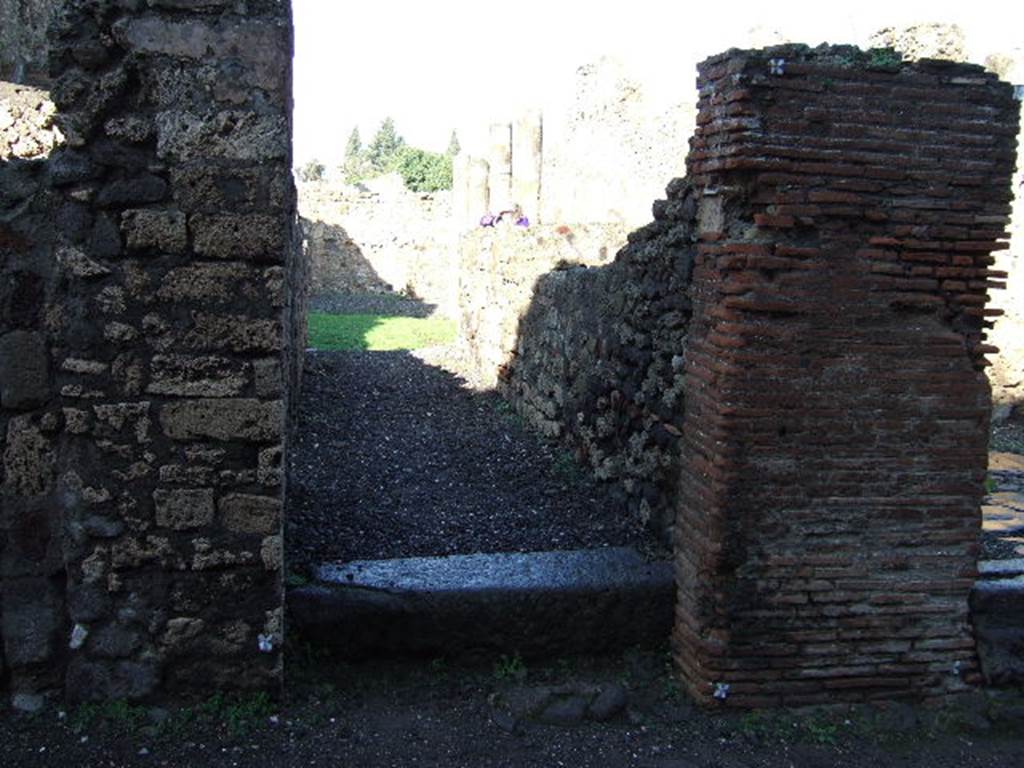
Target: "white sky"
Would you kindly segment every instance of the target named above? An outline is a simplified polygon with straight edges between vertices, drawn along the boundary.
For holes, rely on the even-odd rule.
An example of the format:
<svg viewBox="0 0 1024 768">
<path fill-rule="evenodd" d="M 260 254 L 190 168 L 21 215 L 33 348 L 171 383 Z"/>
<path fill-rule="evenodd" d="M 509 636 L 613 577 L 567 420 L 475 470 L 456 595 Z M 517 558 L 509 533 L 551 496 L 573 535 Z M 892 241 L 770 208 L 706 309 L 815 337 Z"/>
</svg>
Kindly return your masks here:
<svg viewBox="0 0 1024 768">
<path fill-rule="evenodd" d="M 980 63 L 987 53 L 1020 51 L 1024 40 L 1024 4 L 1017 0 L 865 0 L 804 2 L 729 0 L 691 5 L 683 0 L 372 0 L 293 0 L 296 46 L 294 77 L 296 165 L 314 157 L 332 165 L 339 163 L 351 128 L 357 124 L 365 144 L 385 116 L 393 117 L 400 134 L 411 144 L 442 151 L 455 127 L 464 146 L 474 144 L 474 131 L 483 131 L 490 120 L 510 116 L 523 107 L 542 106 L 570 82 L 576 68 L 607 53 L 623 60 L 647 90 L 678 100 L 694 94 L 694 62 L 730 47 L 747 45 L 751 28 L 775 29 L 795 40 L 813 45 L 823 42 L 865 44 L 867 37 L 881 27 L 933 21 L 958 23 L 965 32 L 972 59 Z"/>
</svg>

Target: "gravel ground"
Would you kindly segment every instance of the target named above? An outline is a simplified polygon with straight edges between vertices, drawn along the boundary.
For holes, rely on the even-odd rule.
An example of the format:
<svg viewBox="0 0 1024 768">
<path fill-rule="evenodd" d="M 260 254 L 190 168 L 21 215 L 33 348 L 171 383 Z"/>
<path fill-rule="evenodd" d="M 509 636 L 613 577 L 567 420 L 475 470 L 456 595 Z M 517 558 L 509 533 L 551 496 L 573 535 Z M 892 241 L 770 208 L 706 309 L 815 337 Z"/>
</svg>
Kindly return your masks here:
<svg viewBox="0 0 1024 768">
<path fill-rule="evenodd" d="M 457 664 L 445 660 L 368 663 L 355 667 L 315 654 L 289 661 L 289 694 L 279 705 L 249 700 L 210 701 L 190 709 L 148 710 L 122 704 L 99 712 L 68 711 L 63 717 L 53 708 L 31 716 L 8 714 L 0 717 L 4 768 L 116 768 L 127 766 L 286 768 L 305 766 L 376 768 L 439 766 L 446 768 L 544 767 L 647 768 L 1001 768 L 1024 765 L 1024 703 L 1019 694 L 977 694 L 937 712 L 904 705 L 798 713 L 723 714 L 696 710 L 666 673 L 666 653 L 629 651 L 619 657 L 562 659 L 546 665 L 516 665 L 503 658 Z M 620 707 L 606 722 L 578 721 L 555 725 L 516 710 L 511 702 L 528 700 L 542 690 L 573 689 L 588 685 L 617 686 L 624 694 Z"/>
<path fill-rule="evenodd" d="M 450 371 L 426 363 L 410 352 L 316 352 L 308 355 L 296 439 L 291 448 L 286 537 L 290 570 L 297 571 L 314 562 L 509 551 L 533 551 L 631 545 L 651 556 L 664 556 L 649 535 L 624 515 L 605 487 L 591 480 L 565 452 L 528 431 L 496 393 L 475 390 Z M 432 350 L 420 355 L 438 363 L 445 351 Z"/>
<path fill-rule="evenodd" d="M 450 346 L 409 352 L 319 352 L 308 355 L 298 440 L 292 447 L 287 540 L 292 570 L 323 561 L 501 551 L 522 551 L 632 545 L 650 556 L 668 556 L 652 538 L 621 515 L 607 488 L 590 480 L 561 449 L 527 432 L 498 394 L 480 389 Z M 429 305 L 397 295 L 367 294 L 325 297 L 324 311 L 430 316 Z M 1024 531 L 984 532 L 981 558 L 1002 559 L 1024 556 Z M 993 428 L 993 450 L 1024 453 L 1024 417 L 1017 416 Z M 1024 493 L 1024 471 L 995 469 L 989 474 L 998 490 Z"/>
<path fill-rule="evenodd" d="M 424 302 L 422 300 L 398 294 L 370 293 L 351 294 L 324 293 L 309 297 L 308 307 L 310 311 L 338 314 L 361 314 L 425 318 L 431 316 L 436 309 L 435 305 Z"/>
</svg>

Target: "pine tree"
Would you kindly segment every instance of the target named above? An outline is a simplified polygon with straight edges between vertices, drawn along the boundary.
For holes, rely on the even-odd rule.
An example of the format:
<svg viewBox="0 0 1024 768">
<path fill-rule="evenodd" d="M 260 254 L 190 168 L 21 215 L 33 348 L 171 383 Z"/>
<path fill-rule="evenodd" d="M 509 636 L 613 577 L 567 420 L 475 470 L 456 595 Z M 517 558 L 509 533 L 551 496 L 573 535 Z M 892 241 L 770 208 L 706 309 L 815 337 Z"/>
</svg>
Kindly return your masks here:
<svg viewBox="0 0 1024 768">
<path fill-rule="evenodd" d="M 352 131 L 347 142 L 344 156 L 346 160 L 359 157 L 363 150 L 360 136 L 358 126 L 355 126 Z"/>
<path fill-rule="evenodd" d="M 366 158 L 372 170 L 379 173 L 385 172 L 391 169 L 405 143 L 403 139 L 397 134 L 393 120 L 388 116 L 383 121 L 366 151 Z"/>
<path fill-rule="evenodd" d="M 459 154 L 461 150 L 461 147 L 455 130 L 453 129 L 446 154 L 449 158 L 453 158 Z"/>
<path fill-rule="evenodd" d="M 366 177 L 367 173 L 365 154 L 360 137 L 358 125 L 352 131 L 347 142 L 341 170 L 346 183 L 354 184 Z"/>
</svg>

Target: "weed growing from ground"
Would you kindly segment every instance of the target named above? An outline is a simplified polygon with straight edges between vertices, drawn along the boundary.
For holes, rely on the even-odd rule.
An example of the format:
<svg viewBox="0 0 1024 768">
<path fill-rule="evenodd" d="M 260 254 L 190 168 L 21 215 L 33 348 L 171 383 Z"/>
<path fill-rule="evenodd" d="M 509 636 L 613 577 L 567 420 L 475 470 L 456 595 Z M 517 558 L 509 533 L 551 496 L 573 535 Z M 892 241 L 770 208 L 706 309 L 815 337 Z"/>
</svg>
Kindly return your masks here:
<svg viewBox="0 0 1024 768">
<path fill-rule="evenodd" d="M 525 421 L 515 409 L 513 405 L 503 398 L 498 398 L 495 403 L 494 408 L 496 414 L 510 427 L 517 429 L 526 429 Z"/>
<path fill-rule="evenodd" d="M 267 693 L 261 692 L 248 696 L 227 698 L 219 691 L 196 708 L 196 717 L 207 722 L 222 723 L 231 736 L 237 736 L 246 734 L 261 721 L 273 714 L 274 706 Z"/>
<path fill-rule="evenodd" d="M 115 732 L 127 735 L 135 735 L 147 720 L 146 709 L 123 700 L 116 700 L 102 704 L 90 703 L 80 705 L 72 714 L 70 720 L 72 730 L 76 733 L 84 733 L 89 732 L 99 727 L 106 727 Z"/>
<path fill-rule="evenodd" d="M 514 681 L 521 681 L 525 679 L 527 675 L 527 668 L 520 655 L 517 653 L 511 656 L 503 654 L 494 665 L 494 677 L 499 681 L 505 682 Z"/>
<path fill-rule="evenodd" d="M 990 450 L 1019 454 L 1024 454 L 1024 424 L 1019 417 L 1015 417 L 1009 421 L 992 425 L 990 437 Z"/>
<path fill-rule="evenodd" d="M 70 721 L 73 732 L 78 733 L 82 733 L 91 730 L 99 719 L 101 715 L 101 707 L 97 704 L 88 703 L 78 706 L 72 714 Z"/>
<path fill-rule="evenodd" d="M 820 714 L 812 717 L 802 722 L 804 732 L 810 741 L 817 744 L 832 746 L 836 744 L 839 730 L 838 725 L 835 720 Z"/>
<path fill-rule="evenodd" d="M 785 744 L 801 742 L 834 747 L 838 742 L 840 731 L 840 724 L 833 713 L 817 712 L 802 714 L 754 710 L 744 714 L 739 718 L 736 726 L 738 732 L 749 738 L 760 742 Z"/>
<path fill-rule="evenodd" d="M 582 470 L 572 454 L 566 451 L 559 451 L 556 455 L 552 463 L 554 474 L 564 482 L 569 483 L 575 483 L 581 478 Z"/>
<path fill-rule="evenodd" d="M 237 700 L 224 707 L 223 718 L 224 723 L 231 735 L 235 736 L 247 733 L 259 722 L 263 721 L 273 713 L 274 707 L 268 695 L 264 692 L 260 692 L 249 697 Z"/>
</svg>

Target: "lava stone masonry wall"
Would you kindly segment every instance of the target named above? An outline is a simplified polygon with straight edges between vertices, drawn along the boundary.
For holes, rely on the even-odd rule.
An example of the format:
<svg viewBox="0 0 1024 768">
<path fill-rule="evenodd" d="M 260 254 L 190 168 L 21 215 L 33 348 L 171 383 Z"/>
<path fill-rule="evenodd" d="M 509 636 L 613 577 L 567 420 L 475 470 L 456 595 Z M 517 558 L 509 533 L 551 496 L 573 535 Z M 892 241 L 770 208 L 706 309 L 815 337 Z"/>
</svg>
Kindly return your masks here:
<svg viewBox="0 0 1024 768">
<path fill-rule="evenodd" d="M 612 483 L 626 513 L 636 516 L 669 543 L 674 519 L 679 468 L 679 444 L 684 418 L 683 346 L 690 314 L 687 286 L 694 256 L 696 200 L 690 187 L 681 179 L 670 184 L 667 198 L 654 204 L 655 221 L 634 232 L 611 264 L 591 267 L 574 265 L 554 270 L 537 280 L 529 307 L 518 322 L 516 344 L 499 380 L 501 391 L 532 427 L 552 437 L 561 438 L 600 480 Z"/>
<path fill-rule="evenodd" d="M 474 380 L 486 387 L 497 387 L 504 366 L 508 363 L 516 348 L 519 318 L 530 306 L 538 279 L 561 265 L 600 265 L 609 263 L 626 239 L 627 230 L 620 225 L 536 226 L 523 228 L 501 223 L 496 227 L 478 227 L 462 235 L 459 240 L 458 285 L 458 312 L 460 353 L 465 359 Z"/>
<path fill-rule="evenodd" d="M 744 707 L 903 697 L 927 698 L 962 689 L 979 679 L 967 601 L 975 575 L 991 400 L 984 373 L 985 333 L 996 311 L 986 308 L 988 293 L 1005 275 L 989 269 L 1008 220 L 1018 112 L 1010 87 L 975 66 L 926 61 L 903 65 L 892 52 L 792 46 L 715 56 L 699 66 L 699 118 L 688 161 L 688 176 L 700 193 L 698 254 L 692 281 L 693 313 L 686 350 L 686 416 L 676 535 L 678 598 L 673 647 L 684 681 L 697 699 Z"/>
<path fill-rule="evenodd" d="M 302 284 L 306 274 L 296 244 L 294 191 L 290 173 L 291 29 L 288 3 L 274 0 L 67 0 L 51 36 L 52 95 L 66 144 L 44 162 L 7 164 L 4 174 L 0 246 L 3 251 L 0 344 L 3 444 L 0 620 L 8 686 L 18 706 L 35 707 L 40 694 L 63 688 L 69 700 L 203 695 L 218 689 L 274 689 L 280 684 L 282 629 L 281 471 L 289 391 L 296 392 L 303 327 Z"/>
</svg>

